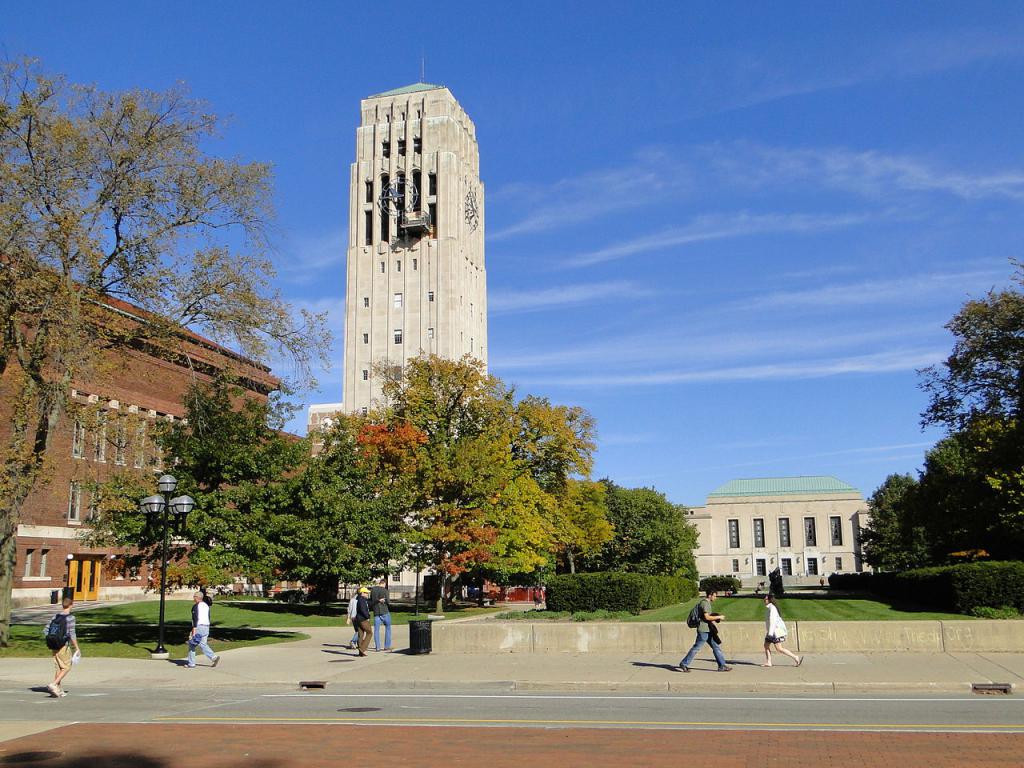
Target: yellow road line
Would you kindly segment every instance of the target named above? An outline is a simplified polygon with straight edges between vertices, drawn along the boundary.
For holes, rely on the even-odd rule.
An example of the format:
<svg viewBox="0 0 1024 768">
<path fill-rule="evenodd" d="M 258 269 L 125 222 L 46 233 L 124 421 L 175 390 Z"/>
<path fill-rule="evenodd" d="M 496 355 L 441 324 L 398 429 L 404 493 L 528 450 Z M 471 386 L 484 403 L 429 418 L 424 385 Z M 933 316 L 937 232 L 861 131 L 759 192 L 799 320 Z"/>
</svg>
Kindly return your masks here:
<svg viewBox="0 0 1024 768">
<path fill-rule="evenodd" d="M 386 723 L 390 722 L 490 724 L 603 725 L 641 726 L 704 726 L 745 728 L 757 727 L 783 728 L 788 727 L 805 728 L 856 729 L 860 728 L 881 729 L 956 729 L 960 730 L 979 729 L 1015 729 L 1024 730 L 1024 724 L 934 724 L 912 723 L 905 724 L 879 723 L 830 723 L 673 721 L 591 720 L 509 719 L 433 718 L 404 717 L 340 717 L 326 718 L 304 717 L 214 717 L 192 716 L 158 716 L 155 720 L 166 721 L 211 722 L 263 722 L 267 723 L 282 722 L 367 722 Z"/>
</svg>

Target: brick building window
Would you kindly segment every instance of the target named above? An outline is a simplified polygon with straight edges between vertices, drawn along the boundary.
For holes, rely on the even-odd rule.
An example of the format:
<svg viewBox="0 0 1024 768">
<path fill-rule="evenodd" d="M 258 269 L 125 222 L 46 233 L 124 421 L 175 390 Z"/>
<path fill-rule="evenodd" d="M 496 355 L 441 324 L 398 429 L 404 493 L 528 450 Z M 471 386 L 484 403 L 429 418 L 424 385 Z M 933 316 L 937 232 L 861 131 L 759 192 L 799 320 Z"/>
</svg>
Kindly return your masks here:
<svg viewBox="0 0 1024 768">
<path fill-rule="evenodd" d="M 32 574 L 32 570 L 33 558 L 35 550 L 31 549 L 26 550 L 23 578 L 29 578 Z"/>
<path fill-rule="evenodd" d="M 106 444 L 107 416 L 106 412 L 101 412 L 97 414 L 96 423 L 96 427 L 94 435 L 94 460 L 98 462 L 105 462 L 106 458 Z"/>
<path fill-rule="evenodd" d="M 81 485 L 79 481 L 71 481 L 69 491 L 69 498 L 67 518 L 69 522 L 76 522 L 80 521 L 81 502 Z"/>
<path fill-rule="evenodd" d="M 134 448 L 134 455 L 133 466 L 138 469 L 144 468 L 145 462 L 146 424 L 143 422 L 138 424 L 135 431 Z"/>
<path fill-rule="evenodd" d="M 40 561 L 38 575 L 41 577 L 46 577 L 47 573 L 47 568 L 49 549 L 45 548 L 41 550 L 40 557 Z"/>
<path fill-rule="evenodd" d="M 115 456 L 114 463 L 123 467 L 126 463 L 127 435 L 127 427 L 123 419 L 119 419 L 115 427 Z"/>
<path fill-rule="evenodd" d="M 86 432 L 85 427 L 81 420 L 76 418 L 73 426 L 72 449 L 72 458 L 83 458 L 84 454 L 84 449 L 86 438 Z"/>
</svg>

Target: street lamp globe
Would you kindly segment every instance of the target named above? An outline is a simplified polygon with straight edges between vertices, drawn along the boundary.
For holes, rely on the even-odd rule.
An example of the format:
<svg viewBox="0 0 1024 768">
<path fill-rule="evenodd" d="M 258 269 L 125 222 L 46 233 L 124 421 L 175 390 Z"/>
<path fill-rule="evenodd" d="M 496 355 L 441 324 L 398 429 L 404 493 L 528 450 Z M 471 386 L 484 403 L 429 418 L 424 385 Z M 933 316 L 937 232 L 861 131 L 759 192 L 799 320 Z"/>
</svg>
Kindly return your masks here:
<svg viewBox="0 0 1024 768">
<path fill-rule="evenodd" d="M 176 514 L 182 515 L 186 515 L 192 511 L 195 506 L 195 502 L 189 495 L 183 495 L 170 500 L 169 505 L 170 511 Z"/>
<path fill-rule="evenodd" d="M 141 511 L 148 514 L 155 514 L 163 511 L 166 502 L 162 495 L 153 495 L 143 499 L 140 503 Z"/>
<path fill-rule="evenodd" d="M 168 474 L 163 474 L 158 480 L 158 488 L 161 494 L 172 494 L 176 488 L 177 482 L 176 478 Z"/>
</svg>

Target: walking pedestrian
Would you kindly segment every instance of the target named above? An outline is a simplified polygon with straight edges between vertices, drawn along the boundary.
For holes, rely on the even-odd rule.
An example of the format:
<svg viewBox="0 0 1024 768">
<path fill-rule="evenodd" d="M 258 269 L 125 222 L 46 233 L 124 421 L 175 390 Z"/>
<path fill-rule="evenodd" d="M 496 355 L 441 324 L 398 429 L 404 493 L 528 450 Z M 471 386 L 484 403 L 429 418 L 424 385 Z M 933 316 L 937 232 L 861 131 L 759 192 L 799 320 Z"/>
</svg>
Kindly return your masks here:
<svg viewBox="0 0 1024 768">
<path fill-rule="evenodd" d="M 787 628 L 777 608 L 775 596 L 769 592 L 764 599 L 766 610 L 766 635 L 764 641 L 764 650 L 766 662 L 761 666 L 766 667 L 773 667 L 770 646 L 774 646 L 776 651 L 795 660 L 795 666 L 800 666 L 803 659 L 782 646 L 787 636 Z"/>
<path fill-rule="evenodd" d="M 380 641 L 381 625 L 385 625 L 384 652 L 392 652 L 392 623 L 389 602 L 389 596 L 386 578 L 382 578 L 379 583 L 370 590 L 370 602 L 373 614 L 374 641 L 375 651 L 380 651 Z"/>
<path fill-rule="evenodd" d="M 356 619 L 356 615 L 359 589 L 363 588 L 360 585 L 352 595 L 347 606 L 347 623 L 351 625 L 353 629 L 353 635 L 348 644 L 348 649 L 356 649 L 358 646 L 359 634 L 358 625 Z"/>
<path fill-rule="evenodd" d="M 80 649 L 77 639 L 75 625 L 75 618 L 71 613 L 74 602 L 73 597 L 64 597 L 62 601 L 62 610 L 56 614 L 48 625 L 45 634 L 47 646 L 53 651 L 55 674 L 53 682 L 46 687 L 52 697 L 59 698 L 68 695 L 61 687 L 62 681 L 70 671 L 74 660 L 70 648 L 74 646 L 76 657 L 80 657 Z"/>
<path fill-rule="evenodd" d="M 707 589 L 706 598 L 700 601 L 696 608 L 697 612 L 696 640 L 691 648 L 679 665 L 680 670 L 688 673 L 694 657 L 705 643 L 709 643 L 716 661 L 719 672 L 725 672 L 732 671 L 732 667 L 727 664 L 719 643 L 714 638 L 710 638 L 711 630 L 710 624 L 719 622 L 725 619 L 724 614 L 717 614 L 712 611 L 712 604 L 718 597 L 716 589 Z"/>
<path fill-rule="evenodd" d="M 358 649 L 358 656 L 363 657 L 367 655 L 366 651 L 373 636 L 373 629 L 370 621 L 371 617 L 371 612 L 369 599 L 370 591 L 367 587 L 360 587 L 357 593 L 356 600 L 356 607 L 355 622 L 358 629 L 359 636 Z"/>
<path fill-rule="evenodd" d="M 193 596 L 194 603 L 192 607 L 192 627 L 187 644 L 188 652 L 186 667 L 190 669 L 196 666 L 195 648 L 199 647 L 202 652 L 211 662 L 211 667 L 216 667 L 220 660 L 220 656 L 214 653 L 207 642 L 210 630 L 210 620 L 211 606 L 204 600 L 202 592 L 195 592 Z"/>
</svg>

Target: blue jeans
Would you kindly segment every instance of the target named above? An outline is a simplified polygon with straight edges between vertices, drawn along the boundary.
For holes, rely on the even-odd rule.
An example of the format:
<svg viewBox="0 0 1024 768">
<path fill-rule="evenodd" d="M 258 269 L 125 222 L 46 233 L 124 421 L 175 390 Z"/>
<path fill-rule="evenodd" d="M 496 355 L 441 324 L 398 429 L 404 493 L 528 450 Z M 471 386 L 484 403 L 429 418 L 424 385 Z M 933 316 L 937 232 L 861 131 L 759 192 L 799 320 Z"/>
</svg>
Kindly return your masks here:
<svg viewBox="0 0 1024 768">
<path fill-rule="evenodd" d="M 709 643 L 712 649 L 714 656 L 719 668 L 726 667 L 726 660 L 719 645 L 713 641 L 709 641 L 709 632 L 698 632 L 695 643 L 685 657 L 680 663 L 680 666 L 689 667 L 696 654 L 705 643 Z"/>
<path fill-rule="evenodd" d="M 198 646 L 205 656 L 212 661 L 216 656 L 208 644 L 207 640 L 210 629 L 208 625 L 200 625 L 195 628 L 193 636 L 188 640 L 188 666 L 195 666 L 195 648 Z"/>
<path fill-rule="evenodd" d="M 384 646 L 386 650 L 392 647 L 391 629 L 392 623 L 390 613 L 378 616 L 374 615 L 374 634 L 375 650 L 380 650 L 380 627 L 383 623 L 386 628 Z"/>
</svg>

